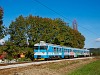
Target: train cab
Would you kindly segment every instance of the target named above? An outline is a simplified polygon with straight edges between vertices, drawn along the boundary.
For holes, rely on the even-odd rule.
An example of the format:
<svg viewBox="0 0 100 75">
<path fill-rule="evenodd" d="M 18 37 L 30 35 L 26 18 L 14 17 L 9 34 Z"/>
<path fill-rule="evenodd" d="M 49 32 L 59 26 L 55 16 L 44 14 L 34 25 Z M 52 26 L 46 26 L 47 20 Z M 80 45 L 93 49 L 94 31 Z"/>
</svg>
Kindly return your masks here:
<svg viewBox="0 0 100 75">
<path fill-rule="evenodd" d="M 36 59 L 38 59 L 43 60 L 41 59 L 45 60 L 43 59 L 48 58 L 47 54 L 48 46 L 44 41 L 40 41 L 40 43 L 35 44 L 34 47 L 34 58 Z"/>
</svg>

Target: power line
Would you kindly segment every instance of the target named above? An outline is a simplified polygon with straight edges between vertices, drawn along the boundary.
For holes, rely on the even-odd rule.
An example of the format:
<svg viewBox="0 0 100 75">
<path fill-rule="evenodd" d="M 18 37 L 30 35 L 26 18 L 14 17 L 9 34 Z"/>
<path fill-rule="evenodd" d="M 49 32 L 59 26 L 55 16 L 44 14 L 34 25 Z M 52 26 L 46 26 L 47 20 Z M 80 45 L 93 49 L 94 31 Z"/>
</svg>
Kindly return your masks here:
<svg viewBox="0 0 100 75">
<path fill-rule="evenodd" d="M 33 0 L 36 2 L 45 7 L 53 12 L 66 19 L 70 21 L 71 22 L 73 21 L 69 19 L 64 16 L 56 11 L 45 5 L 39 1 L 37 0 Z M 100 36 L 100 35 L 99 35 L 96 33 L 80 25 L 77 25 L 84 29 L 95 34 L 96 35 Z"/>
<path fill-rule="evenodd" d="M 45 5 L 37 0 L 33 0 L 35 1 L 48 9 L 62 17 L 72 22 L 72 21 L 59 13 Z"/>
<path fill-rule="evenodd" d="M 100 36 L 100 35 L 92 31 L 91 30 L 79 25 L 80 27 L 96 35 Z"/>
</svg>

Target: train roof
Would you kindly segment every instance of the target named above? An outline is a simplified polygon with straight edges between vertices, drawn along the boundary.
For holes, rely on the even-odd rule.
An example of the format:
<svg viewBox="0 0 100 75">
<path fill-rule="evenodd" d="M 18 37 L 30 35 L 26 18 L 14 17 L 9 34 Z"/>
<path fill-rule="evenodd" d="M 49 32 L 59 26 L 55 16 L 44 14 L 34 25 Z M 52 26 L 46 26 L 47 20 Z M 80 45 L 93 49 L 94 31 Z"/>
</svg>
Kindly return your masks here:
<svg viewBox="0 0 100 75">
<path fill-rule="evenodd" d="M 44 41 L 40 41 L 40 43 L 37 43 L 33 46 L 47 46 L 60 47 L 69 49 L 76 50 L 84 50 L 88 51 L 90 50 L 84 49 L 74 48 L 63 46 L 58 45 L 54 44 L 46 43 Z"/>
<path fill-rule="evenodd" d="M 56 46 L 59 47 L 57 46 L 61 47 L 62 46 L 54 44 L 46 43 L 44 41 L 40 41 L 40 43 L 37 43 L 33 46 Z"/>
<path fill-rule="evenodd" d="M 40 41 L 40 43 L 37 43 L 33 46 L 47 46 L 48 44 L 43 41 Z"/>
</svg>

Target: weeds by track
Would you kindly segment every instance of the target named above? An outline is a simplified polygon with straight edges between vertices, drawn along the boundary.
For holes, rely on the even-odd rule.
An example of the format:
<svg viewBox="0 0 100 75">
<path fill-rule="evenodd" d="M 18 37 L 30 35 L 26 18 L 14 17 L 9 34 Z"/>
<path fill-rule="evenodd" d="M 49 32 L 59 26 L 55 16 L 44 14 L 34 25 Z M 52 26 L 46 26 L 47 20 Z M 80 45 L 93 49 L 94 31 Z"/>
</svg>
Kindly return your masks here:
<svg viewBox="0 0 100 75">
<path fill-rule="evenodd" d="M 90 63 L 74 71 L 69 74 L 70 75 L 100 75 L 100 60 L 96 60 L 96 61 Z"/>
<path fill-rule="evenodd" d="M 73 60 L 73 59 L 60 61 L 58 62 L 59 61 L 55 62 L 50 63 L 52 62 L 46 63 L 45 63 L 34 65 L 27 66 L 21 67 L 12 68 L 0 70 L 0 75 L 15 75 L 13 74 L 22 75 L 55 75 L 53 74 L 58 75 L 65 75 L 78 68 L 79 68 L 79 67 L 94 61 L 98 59 L 94 59 L 88 58 L 89 59 L 85 59 L 75 60 L 77 59 Z"/>
</svg>

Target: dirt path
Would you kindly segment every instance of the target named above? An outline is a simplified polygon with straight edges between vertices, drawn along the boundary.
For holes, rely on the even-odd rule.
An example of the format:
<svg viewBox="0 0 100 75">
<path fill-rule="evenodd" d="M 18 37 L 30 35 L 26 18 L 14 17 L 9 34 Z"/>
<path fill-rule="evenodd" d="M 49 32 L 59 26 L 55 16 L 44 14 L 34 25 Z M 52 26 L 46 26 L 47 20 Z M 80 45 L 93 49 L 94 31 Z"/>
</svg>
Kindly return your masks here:
<svg viewBox="0 0 100 75">
<path fill-rule="evenodd" d="M 44 64 L 38 65 L 33 65 L 25 67 L 15 68 L 8 69 L 2 70 L 0 70 L 0 75 L 65 75 L 78 68 L 82 66 L 91 62 L 95 61 L 97 59 L 84 59 L 80 60 L 72 60 L 68 61 L 68 60 L 57 62 Z"/>
</svg>

